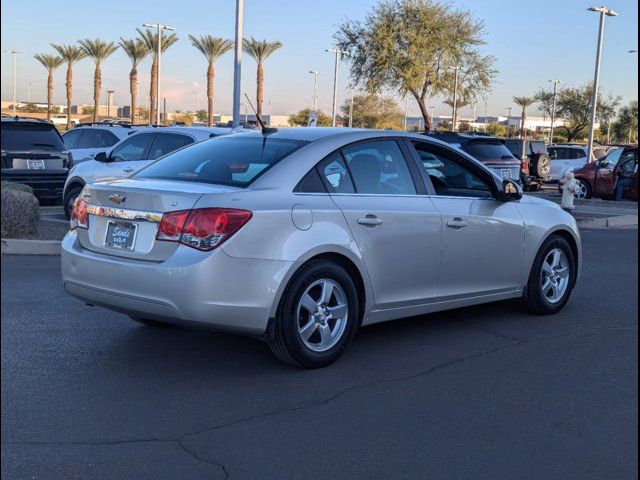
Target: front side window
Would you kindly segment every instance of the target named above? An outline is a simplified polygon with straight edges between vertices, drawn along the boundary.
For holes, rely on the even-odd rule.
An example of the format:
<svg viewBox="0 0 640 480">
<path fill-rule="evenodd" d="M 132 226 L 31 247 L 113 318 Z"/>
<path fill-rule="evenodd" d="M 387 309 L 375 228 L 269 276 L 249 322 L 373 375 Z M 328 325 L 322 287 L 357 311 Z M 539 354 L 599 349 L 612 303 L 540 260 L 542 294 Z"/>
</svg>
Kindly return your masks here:
<svg viewBox="0 0 640 480">
<path fill-rule="evenodd" d="M 434 149 L 433 147 L 425 143 L 413 140 L 412 143 L 416 150 L 420 158 L 420 162 L 425 172 L 429 177 L 437 195 L 488 198 L 492 198 L 492 192 L 488 184 L 461 163 L 455 160 L 452 153 Z"/>
<path fill-rule="evenodd" d="M 144 133 L 130 137 L 115 148 L 111 154 L 111 158 L 115 161 L 137 161 L 146 159 L 145 154 L 148 147 L 155 134 L 153 133 Z"/>
<path fill-rule="evenodd" d="M 553 160 L 567 160 L 568 158 L 567 151 L 569 150 L 565 148 L 559 148 L 555 147 L 549 149 L 549 155 L 552 161 Z"/>
<path fill-rule="evenodd" d="M 380 141 L 360 142 L 343 148 L 342 153 L 351 176 L 357 193 L 367 194 L 416 195 L 416 190 L 410 172 L 401 150 L 396 141 L 392 140 L 378 140 Z"/>
<path fill-rule="evenodd" d="M 148 155 L 149 159 L 155 159 L 189 144 L 193 143 L 194 141 L 191 137 L 184 135 L 169 133 L 165 133 L 159 132 L 154 140 Z"/>
<path fill-rule="evenodd" d="M 141 178 L 221 184 L 242 187 L 248 186 L 271 167 L 307 143 L 303 141 L 239 134 L 234 136 L 223 136 L 200 142 L 188 148 L 176 151 L 163 157 L 133 176 Z"/>
<path fill-rule="evenodd" d="M 107 148 L 117 143 L 118 139 L 113 133 L 100 129 L 85 129 L 83 134 L 78 143 L 76 148 Z"/>
<path fill-rule="evenodd" d="M 575 148 L 577 149 L 569 149 L 568 148 L 569 152 L 568 158 L 574 160 L 585 158 L 586 160 L 586 154 L 583 150 L 579 149 Z"/>
</svg>

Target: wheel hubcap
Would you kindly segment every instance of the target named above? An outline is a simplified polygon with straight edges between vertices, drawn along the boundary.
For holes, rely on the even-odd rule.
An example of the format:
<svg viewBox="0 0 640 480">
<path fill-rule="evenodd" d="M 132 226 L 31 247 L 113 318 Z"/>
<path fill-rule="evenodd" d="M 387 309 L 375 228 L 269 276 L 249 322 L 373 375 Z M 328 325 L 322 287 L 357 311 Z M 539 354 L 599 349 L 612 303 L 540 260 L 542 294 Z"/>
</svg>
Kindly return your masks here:
<svg viewBox="0 0 640 480">
<path fill-rule="evenodd" d="M 579 184 L 577 188 L 575 193 L 575 197 L 579 199 L 585 199 L 587 195 L 587 189 L 586 185 L 581 182 L 579 182 Z"/>
<path fill-rule="evenodd" d="M 550 251 L 543 262 L 540 288 L 543 295 L 549 303 L 557 303 L 562 299 L 568 287 L 570 278 L 570 268 L 568 259 L 565 253 L 560 249 L 557 248 Z"/>
<path fill-rule="evenodd" d="M 338 283 L 330 279 L 321 279 L 314 282 L 306 289 L 298 303 L 297 311 L 298 333 L 305 346 L 316 352 L 324 352 L 334 347 L 340 340 L 345 330 L 348 316 L 348 304 L 345 293 Z"/>
</svg>

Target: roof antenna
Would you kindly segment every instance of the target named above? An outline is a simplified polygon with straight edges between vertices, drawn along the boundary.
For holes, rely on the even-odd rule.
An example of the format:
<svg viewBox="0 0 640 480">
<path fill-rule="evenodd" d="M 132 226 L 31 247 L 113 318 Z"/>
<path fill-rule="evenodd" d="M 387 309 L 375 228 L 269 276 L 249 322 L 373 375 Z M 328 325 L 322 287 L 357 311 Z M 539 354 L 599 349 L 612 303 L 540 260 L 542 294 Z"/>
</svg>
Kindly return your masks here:
<svg viewBox="0 0 640 480">
<path fill-rule="evenodd" d="M 274 133 L 278 131 L 277 128 L 272 128 L 266 127 L 262 120 L 258 114 L 248 96 L 245 91 L 245 93 L 244 94 L 250 106 L 253 111 L 260 126 L 263 134 L 265 134 Z"/>
</svg>

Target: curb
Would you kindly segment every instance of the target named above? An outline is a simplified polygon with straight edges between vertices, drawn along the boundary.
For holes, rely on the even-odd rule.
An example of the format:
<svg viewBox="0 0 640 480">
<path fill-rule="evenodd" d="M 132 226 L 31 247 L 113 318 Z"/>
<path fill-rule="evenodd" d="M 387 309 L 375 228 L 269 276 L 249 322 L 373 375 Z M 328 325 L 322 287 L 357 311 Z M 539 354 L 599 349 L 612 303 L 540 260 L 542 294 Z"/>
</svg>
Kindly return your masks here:
<svg viewBox="0 0 640 480">
<path fill-rule="evenodd" d="M 1 255 L 60 255 L 61 251 L 61 241 L 51 240 L 35 240 L 13 239 L 9 239 L 1 238 Z"/>
<path fill-rule="evenodd" d="M 600 218 L 589 218 L 583 219 L 577 218 L 576 221 L 578 226 L 582 228 L 617 228 L 638 226 L 638 215 L 621 215 L 620 216 L 616 216 Z"/>
</svg>

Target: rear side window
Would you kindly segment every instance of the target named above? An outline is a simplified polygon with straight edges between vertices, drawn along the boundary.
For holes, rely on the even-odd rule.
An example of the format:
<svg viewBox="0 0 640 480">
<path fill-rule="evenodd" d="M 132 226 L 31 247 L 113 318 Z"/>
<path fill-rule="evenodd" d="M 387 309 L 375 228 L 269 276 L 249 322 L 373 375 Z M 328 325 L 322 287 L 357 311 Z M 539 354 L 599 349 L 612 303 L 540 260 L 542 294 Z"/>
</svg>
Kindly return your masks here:
<svg viewBox="0 0 640 480">
<path fill-rule="evenodd" d="M 111 154 L 112 159 L 116 161 L 134 161 L 146 159 L 145 154 L 153 137 L 154 137 L 155 133 L 144 133 L 142 134 L 134 135 L 124 141 L 115 148 Z"/>
<path fill-rule="evenodd" d="M 568 156 L 569 159 L 577 159 L 586 158 L 586 153 L 580 149 L 575 148 L 577 149 L 569 149 Z"/>
<path fill-rule="evenodd" d="M 76 144 L 82 133 L 82 130 L 70 130 L 63 134 L 62 137 L 64 144 L 66 148 L 71 149 L 76 148 Z"/>
<path fill-rule="evenodd" d="M 360 142 L 346 147 L 342 151 L 357 193 L 369 194 L 416 195 L 416 190 L 410 172 L 399 146 L 394 140 L 380 140 L 369 142 Z"/>
<path fill-rule="evenodd" d="M 155 162 L 135 175 L 136 178 L 142 178 L 222 184 L 241 187 L 246 187 L 272 166 L 304 145 L 309 142 L 241 134 L 234 136 L 224 136 L 200 142 L 189 148 L 177 151 Z"/>
<path fill-rule="evenodd" d="M 39 149 L 61 151 L 66 148 L 60 136 L 54 126 L 46 123 L 10 122 L 2 122 L 1 127 L 0 144 L 0 148 L 4 150 L 22 150 Z"/>
<path fill-rule="evenodd" d="M 553 147 L 549 149 L 549 155 L 552 160 L 564 160 L 568 159 L 567 152 L 568 149 L 564 148 L 561 148 Z"/>
<path fill-rule="evenodd" d="M 341 155 L 339 153 L 322 162 L 318 168 L 321 177 L 330 193 L 356 193 L 348 170 Z"/>
<path fill-rule="evenodd" d="M 118 142 L 118 137 L 108 131 L 101 129 L 85 129 L 76 147 L 74 148 L 107 148 Z"/>
<path fill-rule="evenodd" d="M 510 150 L 503 144 L 499 141 L 495 140 L 474 140 L 466 143 L 463 147 L 464 150 L 479 161 L 484 161 L 507 160 L 513 159 L 513 156 Z"/>
<path fill-rule="evenodd" d="M 151 159 L 155 159 L 189 144 L 193 143 L 194 141 L 191 137 L 184 135 L 168 133 L 158 133 L 151 147 L 148 157 Z"/>
</svg>

